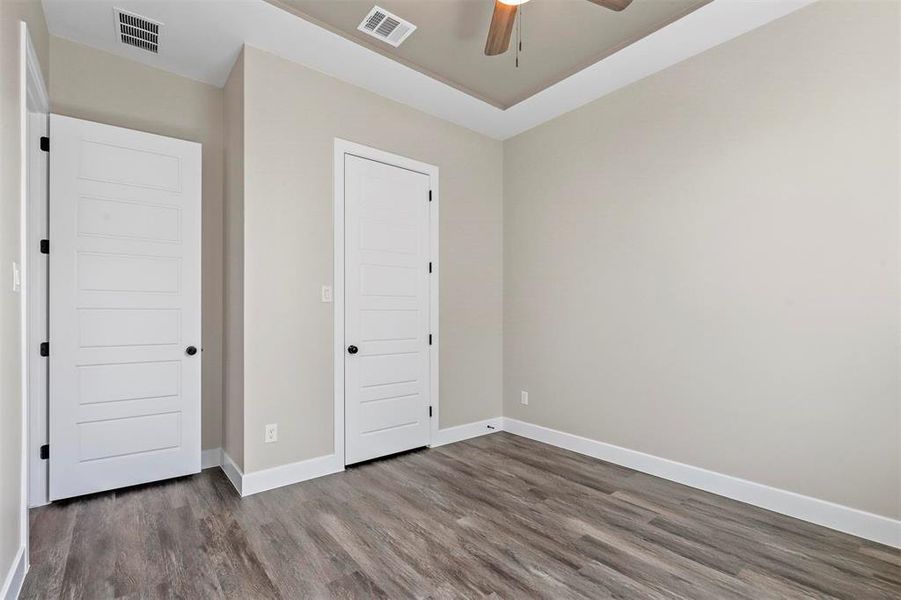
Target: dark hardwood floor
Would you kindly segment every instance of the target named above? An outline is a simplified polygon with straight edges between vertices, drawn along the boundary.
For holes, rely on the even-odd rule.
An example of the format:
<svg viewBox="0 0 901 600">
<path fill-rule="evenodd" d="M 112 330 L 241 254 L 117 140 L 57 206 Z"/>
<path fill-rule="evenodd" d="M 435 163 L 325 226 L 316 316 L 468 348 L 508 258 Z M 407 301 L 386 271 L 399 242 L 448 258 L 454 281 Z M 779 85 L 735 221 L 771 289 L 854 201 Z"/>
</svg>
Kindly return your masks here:
<svg viewBox="0 0 901 600">
<path fill-rule="evenodd" d="M 31 512 L 31 566 L 22 598 L 463 598 L 647 598 L 651 599 L 808 598 L 901 598 L 901 552 L 890 548 L 508 434 L 498 434 L 375 462 L 338 474 L 240 499 L 218 468 L 191 477 L 57 503 Z"/>
</svg>

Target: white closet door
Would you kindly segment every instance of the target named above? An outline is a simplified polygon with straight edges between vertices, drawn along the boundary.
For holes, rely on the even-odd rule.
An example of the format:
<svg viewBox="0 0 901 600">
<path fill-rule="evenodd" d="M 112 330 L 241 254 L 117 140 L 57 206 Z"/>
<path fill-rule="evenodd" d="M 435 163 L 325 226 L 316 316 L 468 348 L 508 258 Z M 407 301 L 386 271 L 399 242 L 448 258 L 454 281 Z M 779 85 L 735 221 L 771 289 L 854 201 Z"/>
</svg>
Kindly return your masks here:
<svg viewBox="0 0 901 600">
<path fill-rule="evenodd" d="M 199 472 L 200 468 L 201 320 L 201 144 L 59 116 L 51 114 L 50 129 L 50 496 L 52 500 Z"/>
<path fill-rule="evenodd" d="M 420 173 L 346 154 L 345 170 L 345 462 L 349 464 L 427 445 L 429 441 L 429 176 Z"/>
</svg>

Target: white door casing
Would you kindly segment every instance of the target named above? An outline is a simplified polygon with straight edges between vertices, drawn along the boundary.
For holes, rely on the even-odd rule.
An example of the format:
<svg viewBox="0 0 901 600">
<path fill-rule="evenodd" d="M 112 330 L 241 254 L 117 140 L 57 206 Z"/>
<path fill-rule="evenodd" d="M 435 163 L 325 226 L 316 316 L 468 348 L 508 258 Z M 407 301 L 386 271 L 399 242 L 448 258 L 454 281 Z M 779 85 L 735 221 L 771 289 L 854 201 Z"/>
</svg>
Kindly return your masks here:
<svg viewBox="0 0 901 600">
<path fill-rule="evenodd" d="M 344 331 L 345 463 L 349 464 L 428 445 L 430 440 L 430 201 L 430 177 L 420 172 L 348 154 L 344 158 Z"/>
<path fill-rule="evenodd" d="M 201 250 L 201 144 L 51 114 L 50 133 L 50 500 L 58 499 L 199 472 L 201 463 L 200 430 Z"/>
</svg>

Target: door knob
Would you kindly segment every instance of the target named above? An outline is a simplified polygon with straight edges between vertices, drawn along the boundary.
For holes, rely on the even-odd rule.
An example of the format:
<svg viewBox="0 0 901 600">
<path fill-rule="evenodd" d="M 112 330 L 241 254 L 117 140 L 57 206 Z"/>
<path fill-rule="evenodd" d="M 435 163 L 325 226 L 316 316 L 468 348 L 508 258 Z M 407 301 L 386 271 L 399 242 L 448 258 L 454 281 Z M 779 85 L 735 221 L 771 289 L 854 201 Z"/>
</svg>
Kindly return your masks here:
<svg viewBox="0 0 901 600">
<path fill-rule="evenodd" d="M 186 353 L 188 356 L 192 356 L 196 354 L 198 349 L 194 346 L 188 346 L 186 349 Z"/>
<path fill-rule="evenodd" d="M 348 353 L 354 355 L 352 354 L 356 354 L 358 352 L 358 348 L 354 345 L 350 345 L 347 349 Z"/>
</svg>

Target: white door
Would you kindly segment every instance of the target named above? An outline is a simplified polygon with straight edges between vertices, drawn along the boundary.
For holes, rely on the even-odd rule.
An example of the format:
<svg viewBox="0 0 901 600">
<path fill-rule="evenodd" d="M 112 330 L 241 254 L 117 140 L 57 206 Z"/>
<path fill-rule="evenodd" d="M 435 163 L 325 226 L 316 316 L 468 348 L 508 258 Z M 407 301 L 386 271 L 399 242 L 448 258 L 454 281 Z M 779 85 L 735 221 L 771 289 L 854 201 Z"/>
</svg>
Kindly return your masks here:
<svg viewBox="0 0 901 600">
<path fill-rule="evenodd" d="M 201 315 L 200 272 L 201 209 L 201 144 L 59 116 L 51 114 L 50 127 L 50 494 L 52 500 L 199 472 L 200 468 Z"/>
<path fill-rule="evenodd" d="M 429 177 L 424 174 L 346 154 L 345 166 L 345 462 L 349 464 L 429 445 L 429 337 Z"/>
</svg>

